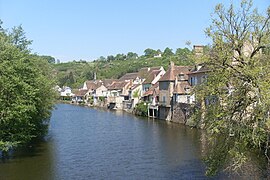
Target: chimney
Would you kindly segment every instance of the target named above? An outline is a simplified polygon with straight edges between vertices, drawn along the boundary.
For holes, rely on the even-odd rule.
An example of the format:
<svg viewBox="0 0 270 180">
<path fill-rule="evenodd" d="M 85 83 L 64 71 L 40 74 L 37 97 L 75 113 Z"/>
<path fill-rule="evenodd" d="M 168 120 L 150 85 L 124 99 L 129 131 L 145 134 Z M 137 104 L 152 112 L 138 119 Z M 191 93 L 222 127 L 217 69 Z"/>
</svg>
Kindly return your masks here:
<svg viewBox="0 0 270 180">
<path fill-rule="evenodd" d="M 94 82 L 96 82 L 96 72 L 94 72 Z"/>
<path fill-rule="evenodd" d="M 174 64 L 175 65 L 173 61 L 170 61 L 170 67 L 173 68 L 174 68 Z"/>
<path fill-rule="evenodd" d="M 201 57 L 203 54 L 203 50 L 204 46 L 202 45 L 195 45 L 193 46 L 193 50 L 194 52 L 196 57 Z"/>
</svg>

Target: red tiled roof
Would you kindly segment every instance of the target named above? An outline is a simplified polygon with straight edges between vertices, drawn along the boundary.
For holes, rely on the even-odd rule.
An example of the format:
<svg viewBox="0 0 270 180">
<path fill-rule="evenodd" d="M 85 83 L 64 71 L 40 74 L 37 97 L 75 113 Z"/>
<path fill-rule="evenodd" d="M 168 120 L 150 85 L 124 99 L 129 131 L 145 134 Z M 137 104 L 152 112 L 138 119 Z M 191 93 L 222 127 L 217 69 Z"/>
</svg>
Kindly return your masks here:
<svg viewBox="0 0 270 180">
<path fill-rule="evenodd" d="M 137 78 L 138 76 L 138 72 L 134 72 L 136 73 L 127 73 L 121 77 L 118 79 L 122 81 L 125 80 L 133 80 Z"/>
<path fill-rule="evenodd" d="M 94 90 L 101 86 L 101 82 L 98 80 L 95 81 L 93 80 L 89 81 L 86 81 L 86 84 L 88 91 L 89 89 Z"/>
<path fill-rule="evenodd" d="M 199 67 L 197 66 L 191 70 L 188 74 L 194 74 L 205 73 L 210 71 L 206 66 L 202 64 L 200 69 L 196 69 Z"/>
<path fill-rule="evenodd" d="M 141 68 L 138 73 L 140 77 L 146 79 L 149 74 L 150 73 L 154 71 L 158 71 L 163 67 L 144 67 L 146 68 Z"/>
<path fill-rule="evenodd" d="M 106 87 L 110 86 L 113 82 L 120 81 L 117 79 L 106 79 L 102 80 L 103 85 Z"/>
<path fill-rule="evenodd" d="M 122 89 L 128 84 L 130 84 L 130 82 L 120 81 L 116 81 L 118 82 L 114 82 L 109 86 L 108 87 L 109 90 L 118 90 Z"/>
<path fill-rule="evenodd" d="M 147 75 L 149 76 L 147 76 L 145 82 L 144 80 L 143 84 L 151 84 L 152 82 L 161 71 L 159 70 L 152 70 L 154 71 L 150 72 L 151 73 Z"/>
<path fill-rule="evenodd" d="M 85 94 L 89 91 L 87 90 L 77 90 L 74 92 L 75 96 L 85 96 Z"/>
<path fill-rule="evenodd" d="M 189 81 L 182 81 L 178 82 L 174 89 L 174 93 L 181 94 L 186 94 L 187 93 L 186 90 L 188 87 L 190 90 L 191 87 L 189 83 L 187 82 Z"/>
<path fill-rule="evenodd" d="M 180 74 L 184 74 L 184 79 L 186 80 L 188 79 L 188 75 L 187 75 L 190 71 L 191 67 L 189 66 L 177 66 L 171 65 L 167 71 L 164 75 L 159 81 L 174 81 L 177 75 L 178 76 Z"/>
<path fill-rule="evenodd" d="M 159 93 L 159 83 L 157 83 L 155 84 L 149 88 L 149 90 L 144 93 L 143 96 L 146 96 L 153 95 L 153 94 L 155 90 L 158 95 Z"/>
<path fill-rule="evenodd" d="M 135 84 L 129 89 L 133 90 L 140 86 L 142 84 Z"/>
</svg>

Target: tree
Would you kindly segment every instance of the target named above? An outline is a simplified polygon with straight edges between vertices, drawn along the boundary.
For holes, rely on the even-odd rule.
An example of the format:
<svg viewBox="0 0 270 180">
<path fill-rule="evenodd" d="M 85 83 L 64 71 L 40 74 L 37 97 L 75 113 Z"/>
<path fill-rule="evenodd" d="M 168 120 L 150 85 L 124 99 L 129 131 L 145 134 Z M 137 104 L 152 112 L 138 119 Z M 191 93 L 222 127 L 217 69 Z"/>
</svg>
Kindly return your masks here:
<svg viewBox="0 0 270 180">
<path fill-rule="evenodd" d="M 137 59 L 138 58 L 138 54 L 137 53 L 129 52 L 127 53 L 127 57 L 125 58 L 130 59 Z"/>
<path fill-rule="evenodd" d="M 46 61 L 40 57 L 31 55 L 28 50 L 29 41 L 25 37 L 22 29 L 14 28 L 12 32 L 8 34 L 4 31 L 0 32 L 0 92 L 0 151 L 4 154 L 12 148 L 29 142 L 35 138 L 40 138 L 46 134 L 51 110 L 53 106 L 54 98 L 53 84 L 50 67 Z"/>
<path fill-rule="evenodd" d="M 149 57 L 154 57 L 157 53 L 157 51 L 149 48 L 148 48 L 144 50 L 145 56 L 146 57 L 151 58 Z"/>
<path fill-rule="evenodd" d="M 115 60 L 125 60 L 126 59 L 126 55 L 124 54 L 118 54 L 115 56 Z"/>
<path fill-rule="evenodd" d="M 115 60 L 115 57 L 113 55 L 109 55 L 108 57 L 107 55 L 107 61 L 109 62 Z"/>
<path fill-rule="evenodd" d="M 41 55 L 43 56 L 39 56 L 44 59 L 49 63 L 54 64 L 56 63 L 56 62 L 54 57 L 50 56 L 49 56 Z"/>
<path fill-rule="evenodd" d="M 212 175 L 224 168 L 228 168 L 232 170 L 238 170 L 251 158 L 249 155 L 251 151 L 258 151 L 266 157 L 269 163 L 270 115 L 270 77 L 269 79 L 270 69 L 269 54 L 263 54 L 262 51 L 270 42 L 270 6 L 268 9 L 267 14 L 263 16 L 259 14 L 257 10 L 252 8 L 252 1 L 243 1 L 237 10 L 233 4 L 226 8 L 221 4 L 218 4 L 215 9 L 215 13 L 212 19 L 212 25 L 206 31 L 207 36 L 211 38 L 212 42 L 209 53 L 200 58 L 210 70 L 207 81 L 196 88 L 197 99 L 201 100 L 201 109 L 198 114 L 201 120 L 200 122 L 206 129 L 209 137 L 211 149 L 205 161 L 208 167 L 207 174 Z M 205 101 L 210 103 L 204 104 Z"/>
<path fill-rule="evenodd" d="M 187 48 L 182 48 L 184 49 L 180 48 L 177 48 L 176 52 L 175 53 L 178 58 L 182 61 L 186 61 L 190 60 L 191 51 Z"/>
<path fill-rule="evenodd" d="M 18 48 L 21 50 L 27 50 L 28 46 L 32 43 L 32 41 L 27 39 L 25 35 L 25 33 L 21 25 L 17 27 L 15 27 L 13 28 L 11 34 L 10 32 L 9 37 L 10 39 L 12 44 L 13 44 Z"/>
<path fill-rule="evenodd" d="M 171 49 L 167 47 L 167 49 L 166 47 L 162 55 L 165 57 L 169 57 L 174 55 L 175 54 L 171 51 L 173 50 Z"/>
<path fill-rule="evenodd" d="M 100 61 L 106 61 L 106 58 L 103 56 L 101 56 L 97 59 Z"/>
</svg>

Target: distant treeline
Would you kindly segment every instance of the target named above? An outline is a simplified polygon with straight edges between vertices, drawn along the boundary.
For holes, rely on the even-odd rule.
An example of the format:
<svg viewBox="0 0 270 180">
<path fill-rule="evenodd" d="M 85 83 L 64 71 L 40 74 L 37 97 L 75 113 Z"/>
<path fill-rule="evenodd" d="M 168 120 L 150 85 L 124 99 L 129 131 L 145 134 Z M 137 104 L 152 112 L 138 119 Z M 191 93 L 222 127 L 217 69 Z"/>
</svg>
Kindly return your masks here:
<svg viewBox="0 0 270 180">
<path fill-rule="evenodd" d="M 84 81 L 93 79 L 95 72 L 98 79 L 105 79 L 118 78 L 126 73 L 138 71 L 140 68 L 147 67 L 162 66 L 166 69 L 171 61 L 174 61 L 176 65 L 192 65 L 194 62 L 191 55 L 192 51 L 187 48 L 178 48 L 174 53 L 172 49 L 167 47 L 163 52 L 160 49 L 156 50 L 148 48 L 144 50 L 144 55 L 140 56 L 138 54 L 131 52 L 126 53 L 128 54 L 123 54 L 110 55 L 106 57 L 102 56 L 95 60 L 91 62 L 83 61 L 83 60 L 57 64 L 53 64 L 54 70 L 54 74 L 57 80 L 58 86 L 69 86 L 73 88 L 78 88 L 82 85 Z"/>
</svg>

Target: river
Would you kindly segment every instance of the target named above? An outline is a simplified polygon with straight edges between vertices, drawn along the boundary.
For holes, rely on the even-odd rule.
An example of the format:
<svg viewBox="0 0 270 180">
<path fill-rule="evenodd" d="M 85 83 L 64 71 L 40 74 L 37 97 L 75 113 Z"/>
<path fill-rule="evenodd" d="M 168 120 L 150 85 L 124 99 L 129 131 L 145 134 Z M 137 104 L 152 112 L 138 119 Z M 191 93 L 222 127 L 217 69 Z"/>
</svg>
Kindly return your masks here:
<svg viewBox="0 0 270 180">
<path fill-rule="evenodd" d="M 163 121 L 138 117 L 119 111 L 110 111 L 70 105 L 66 104 L 58 104 L 52 114 L 48 136 L 44 142 L 40 142 L 35 144 L 15 151 L 10 158 L 0 162 L 0 179 L 15 180 L 65 179 L 155 179 L 208 179 L 205 175 L 205 167 L 201 159 L 206 147 L 204 140 L 203 132 L 197 129 L 192 129 L 183 125 L 176 124 Z M 225 179 L 232 178 L 225 174 L 219 174 L 215 179 Z"/>
</svg>

